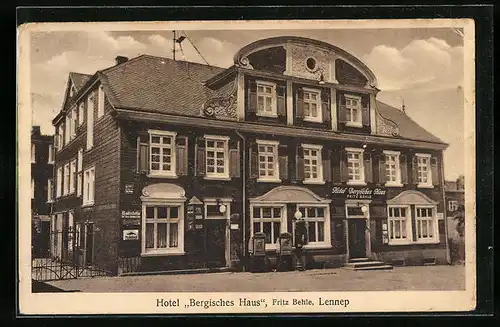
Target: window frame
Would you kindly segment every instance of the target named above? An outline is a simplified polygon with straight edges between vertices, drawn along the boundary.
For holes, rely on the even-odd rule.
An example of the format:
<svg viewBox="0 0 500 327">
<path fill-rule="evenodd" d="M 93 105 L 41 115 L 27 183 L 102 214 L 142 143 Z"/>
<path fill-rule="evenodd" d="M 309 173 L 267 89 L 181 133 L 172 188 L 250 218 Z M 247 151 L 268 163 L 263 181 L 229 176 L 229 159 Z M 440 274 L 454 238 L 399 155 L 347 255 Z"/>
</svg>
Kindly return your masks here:
<svg viewBox="0 0 500 327">
<path fill-rule="evenodd" d="M 47 163 L 50 164 L 54 164 L 54 148 L 53 144 L 49 144 L 48 152 L 48 156 Z"/>
<path fill-rule="evenodd" d="M 62 196 L 63 190 L 63 168 L 62 166 L 58 166 L 56 170 L 56 198 L 60 198 Z"/>
<path fill-rule="evenodd" d="M 411 205 L 387 205 L 387 225 L 388 245 L 405 245 L 413 243 L 413 235 L 412 218 Z M 406 239 L 397 239 L 391 240 L 392 232 L 390 226 L 391 221 L 402 220 L 401 217 L 390 217 L 390 209 L 400 209 L 404 208 L 406 213 L 405 217 L 406 221 Z"/>
<path fill-rule="evenodd" d="M 257 116 L 277 118 L 277 84 L 272 82 L 260 80 L 256 80 L 256 103 L 257 106 L 256 111 Z M 265 100 L 267 97 L 271 97 L 271 112 L 265 112 Z M 264 111 L 260 111 L 258 103 L 259 101 L 259 96 L 264 97 Z M 259 86 L 264 87 L 271 87 L 271 94 L 263 92 L 259 92 Z"/>
<path fill-rule="evenodd" d="M 331 244 L 330 221 L 331 221 L 330 214 L 330 204 L 305 203 L 298 203 L 295 207 L 296 212 L 301 208 L 305 208 L 305 212 L 307 215 L 307 208 L 323 208 L 324 215 L 323 219 L 324 227 L 324 242 L 312 242 L 308 239 L 308 243 L 303 247 L 307 249 L 310 248 L 331 248 Z M 309 218 L 303 215 L 302 219 L 306 221 L 307 231 L 309 237 L 309 225 L 308 225 L 311 221 L 315 222 L 319 221 L 318 218 Z M 292 223 L 292 231 L 293 239 L 295 239 L 295 220 Z M 316 234 L 318 234 L 318 230 L 316 227 Z"/>
<path fill-rule="evenodd" d="M 348 178 L 347 185 L 363 186 L 367 186 L 366 179 L 364 165 L 364 149 L 362 148 L 345 148 L 347 158 L 346 159 L 346 168 L 348 171 Z M 359 174 L 360 178 L 356 180 L 350 178 L 349 173 L 349 164 L 353 159 L 349 158 L 349 154 L 351 154 L 352 153 L 357 153 L 359 156 Z M 355 175 L 355 173 L 352 174 Z"/>
<path fill-rule="evenodd" d="M 229 142 L 230 138 L 229 136 L 215 135 L 204 135 L 205 145 L 205 174 L 204 179 L 215 180 L 230 180 L 229 167 Z M 223 141 L 224 145 L 223 153 L 224 155 L 224 173 L 219 173 L 216 171 L 218 166 L 217 163 L 217 152 L 219 152 L 216 147 L 208 147 L 208 141 L 219 142 Z M 208 163 L 209 158 L 208 153 L 210 151 L 214 151 L 214 172 L 209 172 L 208 169 L 209 164 Z"/>
<path fill-rule="evenodd" d="M 78 122 L 77 112 L 77 108 L 76 105 L 71 109 L 70 124 L 70 141 L 76 138 Z"/>
<path fill-rule="evenodd" d="M 155 130 L 151 129 L 148 130 L 149 138 L 149 158 L 148 177 L 162 177 L 175 178 L 177 177 L 176 156 L 176 140 L 177 132 L 166 131 L 162 130 Z M 153 155 L 152 150 L 153 147 L 156 147 L 160 149 L 160 153 L 158 154 L 160 157 L 159 168 L 163 168 L 163 164 L 162 159 L 164 149 L 169 148 L 170 150 L 170 170 L 168 171 L 162 169 L 154 170 L 152 168 L 153 163 L 152 158 Z M 160 144 L 155 144 L 151 141 L 153 137 L 169 137 L 171 141 L 169 146 L 162 143 Z"/>
<path fill-rule="evenodd" d="M 69 186 L 70 175 L 70 171 L 69 166 L 70 168 L 70 163 L 68 162 L 64 164 L 63 169 L 63 194 L 61 195 L 65 196 L 69 194 L 69 190 L 70 184 Z"/>
<path fill-rule="evenodd" d="M 183 200 L 179 200 L 174 200 L 148 201 L 143 201 L 142 206 L 142 225 L 143 227 L 141 233 L 142 234 L 141 241 L 141 256 L 145 257 L 152 256 L 164 256 L 185 255 L 184 246 L 185 233 L 184 229 L 185 211 L 185 204 Z M 167 248 L 157 248 L 154 240 L 153 242 L 156 248 L 146 249 L 146 228 L 147 220 L 150 220 L 149 224 L 154 223 L 153 231 L 155 241 L 157 238 L 157 223 L 167 223 Z M 179 216 L 175 221 L 171 221 L 171 218 L 157 218 L 157 208 L 162 206 L 169 207 L 179 207 L 178 211 Z M 178 240 L 176 248 L 168 248 L 169 226 L 172 223 L 178 223 Z M 151 219 L 146 217 L 146 207 L 154 207 L 155 217 Z"/>
<path fill-rule="evenodd" d="M 402 187 L 403 185 L 401 181 L 401 174 L 400 157 L 401 151 L 384 150 L 383 153 L 385 157 L 385 170 L 384 168 L 386 183 L 385 181 L 385 186 L 388 187 Z M 390 156 L 394 156 L 395 172 L 396 180 L 394 181 L 389 180 L 387 172 L 388 161 L 388 157 L 392 157 Z"/>
<path fill-rule="evenodd" d="M 31 146 L 31 163 L 36 163 L 36 144 L 32 143 Z"/>
<path fill-rule="evenodd" d="M 48 180 L 47 178 L 47 203 L 52 203 L 54 200 L 53 194 L 54 190 L 54 186 L 53 179 L 49 178 Z"/>
<path fill-rule="evenodd" d="M 94 146 L 94 125 L 95 121 L 94 112 L 95 110 L 92 99 L 93 95 L 94 94 L 90 93 L 86 100 L 87 102 L 87 126 L 86 149 L 87 151 L 93 148 Z M 89 106 L 90 103 L 92 103 L 92 107 Z"/>
<path fill-rule="evenodd" d="M 304 179 L 303 184 L 325 184 L 323 168 L 323 163 L 322 152 L 323 146 L 315 144 L 301 144 L 304 152 Z M 316 151 L 317 153 L 316 157 L 317 165 L 317 178 L 307 178 L 305 168 L 306 170 L 306 151 Z M 312 164 L 308 164 L 311 168 L 312 171 Z"/>
<path fill-rule="evenodd" d="M 279 157 L 278 153 L 279 145 L 279 141 L 269 140 L 264 140 L 256 139 L 257 147 L 257 153 L 258 175 L 257 182 L 281 182 L 279 175 Z M 266 169 L 266 176 L 261 176 L 260 173 L 261 170 L 260 165 L 260 159 L 261 153 L 259 149 L 262 146 L 266 147 L 271 146 L 273 147 L 274 172 L 274 176 L 267 176 L 269 162 L 267 160 L 268 156 L 267 147 L 265 153 L 266 160 L 265 162 L 266 166 L 265 171 Z"/>
<path fill-rule="evenodd" d="M 77 160 L 77 167 L 76 196 L 81 198 L 82 194 L 83 182 L 83 148 L 78 149 Z"/>
<path fill-rule="evenodd" d="M 77 162 L 76 158 L 70 161 L 70 168 L 69 189 L 69 193 L 67 194 L 74 194 L 76 189 L 76 176 L 77 166 Z"/>
<path fill-rule="evenodd" d="M 361 97 L 356 95 L 348 94 L 344 94 L 346 104 L 345 105 L 347 111 L 349 111 L 350 120 L 346 122 L 346 126 L 359 128 L 363 126 L 362 123 L 362 110 Z M 356 100 L 358 102 L 359 106 L 355 107 L 350 104 L 348 104 L 348 99 L 351 103 L 352 100 Z M 356 120 L 353 120 L 353 110 L 357 110 Z"/>
<path fill-rule="evenodd" d="M 440 242 L 439 235 L 439 225 L 437 215 L 437 205 L 415 205 L 414 214 L 415 220 L 416 236 L 415 243 L 422 244 L 436 244 Z M 424 238 L 418 236 L 418 227 L 419 229 L 418 222 L 419 220 L 431 220 L 431 225 L 433 229 L 433 236 Z M 432 217 L 429 219 L 429 217 L 419 218 L 417 213 L 419 209 L 432 209 Z"/>
<path fill-rule="evenodd" d="M 94 205 L 95 201 L 95 165 L 84 170 L 83 179 L 83 193 L 82 206 L 90 206 Z M 89 190 L 87 190 L 87 184 L 91 182 L 89 180 L 90 174 L 88 178 L 87 173 L 91 173 L 92 171 L 92 176 L 91 183 L 89 187 Z M 92 195 L 92 198 L 89 196 Z"/>
<path fill-rule="evenodd" d="M 319 123 L 323 122 L 322 111 L 321 90 L 319 89 L 303 87 L 302 89 L 303 93 L 303 120 L 306 121 Z M 305 106 L 306 102 L 308 105 L 312 104 L 316 104 L 317 110 L 317 117 L 314 117 L 310 115 L 306 115 L 305 110 Z M 306 99 L 305 95 L 306 93 L 311 95 L 312 94 L 316 94 L 317 98 L 316 100 Z M 309 109 L 309 113 L 311 113 L 310 108 Z"/>
<path fill-rule="evenodd" d="M 286 204 L 250 204 L 250 235 L 252 238 L 255 233 L 254 227 L 254 223 L 260 223 L 261 231 L 265 230 L 263 229 L 264 223 L 271 223 L 271 230 L 275 231 L 274 230 L 273 222 L 280 222 L 280 230 L 278 235 L 285 232 L 288 232 L 287 213 L 287 208 Z M 281 216 L 279 219 L 274 217 L 270 218 L 262 218 L 262 212 L 263 208 L 271 208 L 271 215 L 274 216 L 274 209 L 279 207 Z M 272 243 L 265 243 L 265 250 L 276 250 L 278 244 L 271 239 Z M 254 208 L 260 208 L 260 213 L 261 217 L 254 217 Z"/>
<path fill-rule="evenodd" d="M 84 114 L 85 110 L 84 106 L 85 102 L 83 101 L 81 101 L 78 105 L 78 126 L 81 126 L 83 124 L 84 120 Z"/>
<path fill-rule="evenodd" d="M 97 94 L 98 98 L 97 119 L 96 117 L 97 120 L 104 116 L 105 110 L 105 105 L 104 107 L 105 101 L 105 95 L 103 86 L 102 84 L 98 86 Z"/>
<path fill-rule="evenodd" d="M 416 166 L 418 182 L 417 184 L 417 188 L 433 188 L 433 178 L 431 168 L 431 154 L 423 153 L 416 153 L 415 156 L 417 160 L 417 168 Z M 420 175 L 420 168 L 421 166 L 420 161 L 421 159 L 426 159 L 427 165 L 427 182 L 425 183 L 421 182 Z"/>
</svg>

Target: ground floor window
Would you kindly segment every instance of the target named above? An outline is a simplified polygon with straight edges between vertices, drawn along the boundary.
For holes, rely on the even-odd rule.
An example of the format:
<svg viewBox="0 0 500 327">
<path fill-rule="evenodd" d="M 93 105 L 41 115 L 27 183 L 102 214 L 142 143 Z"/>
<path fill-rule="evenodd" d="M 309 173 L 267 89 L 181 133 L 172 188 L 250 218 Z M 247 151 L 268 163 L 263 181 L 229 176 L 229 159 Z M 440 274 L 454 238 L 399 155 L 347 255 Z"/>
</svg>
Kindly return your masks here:
<svg viewBox="0 0 500 327">
<path fill-rule="evenodd" d="M 252 211 L 252 235 L 256 233 L 261 232 L 265 233 L 266 237 L 265 241 L 266 243 L 266 248 L 275 248 L 278 240 L 279 235 L 286 230 L 286 220 L 283 220 L 285 216 L 284 211 L 285 211 L 284 206 L 253 206 Z"/>
<path fill-rule="evenodd" d="M 418 242 L 432 242 L 436 241 L 438 236 L 437 229 L 437 220 L 434 214 L 434 211 L 432 207 L 418 207 L 418 205 L 415 209 L 416 227 L 416 234 Z"/>
<path fill-rule="evenodd" d="M 297 210 L 299 210 L 301 214 L 303 219 L 305 220 L 308 234 L 308 246 L 315 246 L 330 245 L 331 242 L 329 229 L 330 221 L 328 206 L 299 205 L 298 204 Z"/>
<path fill-rule="evenodd" d="M 411 241 L 411 221 L 410 219 L 409 208 L 405 206 L 388 206 L 388 228 L 389 242 L 390 244 L 407 243 Z"/>
<path fill-rule="evenodd" d="M 143 253 L 160 254 L 165 254 L 183 252 L 183 241 L 184 229 L 183 224 L 184 208 L 183 204 L 170 204 L 166 205 L 158 204 L 153 205 L 145 204 L 143 207 L 143 232 L 142 245 Z"/>
</svg>

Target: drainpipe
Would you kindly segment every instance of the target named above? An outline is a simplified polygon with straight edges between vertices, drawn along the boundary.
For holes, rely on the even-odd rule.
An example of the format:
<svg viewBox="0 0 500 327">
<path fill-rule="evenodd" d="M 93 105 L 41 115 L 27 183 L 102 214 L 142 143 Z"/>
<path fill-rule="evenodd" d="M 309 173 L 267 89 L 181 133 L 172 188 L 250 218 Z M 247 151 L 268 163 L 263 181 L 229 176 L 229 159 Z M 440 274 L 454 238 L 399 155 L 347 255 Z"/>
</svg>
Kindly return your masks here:
<svg viewBox="0 0 500 327">
<path fill-rule="evenodd" d="M 242 139 L 242 162 L 243 160 L 242 177 L 242 230 L 243 234 L 242 245 L 242 253 L 246 261 L 246 205 L 246 139 L 239 131 L 235 131 L 238 136 Z M 246 271 L 246 262 L 243 265 L 243 271 Z"/>
<path fill-rule="evenodd" d="M 441 151 L 441 178 L 440 182 L 442 186 L 441 189 L 442 189 L 443 207 L 443 214 L 444 226 L 445 236 L 446 256 L 446 260 L 449 265 L 451 264 L 450 251 L 449 247 L 448 232 L 448 218 L 446 215 L 446 204 L 445 189 L 444 168 L 444 151 Z"/>
</svg>

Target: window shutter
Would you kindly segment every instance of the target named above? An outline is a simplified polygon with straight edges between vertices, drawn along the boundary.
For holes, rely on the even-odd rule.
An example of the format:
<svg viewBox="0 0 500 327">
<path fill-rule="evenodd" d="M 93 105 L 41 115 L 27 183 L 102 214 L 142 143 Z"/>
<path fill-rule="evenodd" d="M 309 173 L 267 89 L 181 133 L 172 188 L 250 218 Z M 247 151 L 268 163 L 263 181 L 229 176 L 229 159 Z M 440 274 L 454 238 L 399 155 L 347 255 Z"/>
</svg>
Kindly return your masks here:
<svg viewBox="0 0 500 327">
<path fill-rule="evenodd" d="M 441 177 L 439 173 L 440 171 L 439 167 L 438 166 L 438 158 L 433 156 L 430 160 L 431 172 L 432 184 L 435 186 L 439 185 Z"/>
<path fill-rule="evenodd" d="M 338 97 L 339 104 L 338 109 L 339 110 L 338 115 L 338 119 L 340 123 L 344 123 L 347 122 L 347 114 L 346 103 L 344 94 L 340 93 Z"/>
<path fill-rule="evenodd" d="M 323 177 L 326 183 L 327 182 L 331 182 L 332 180 L 332 172 L 331 159 L 331 155 L 332 151 L 328 149 L 323 148 L 323 155 L 322 159 L 323 169 Z"/>
<path fill-rule="evenodd" d="M 230 176 L 236 178 L 240 177 L 240 164 L 239 141 L 235 140 L 230 140 L 229 145 L 229 158 Z"/>
<path fill-rule="evenodd" d="M 373 174 L 372 157 L 370 153 L 364 153 L 363 157 L 364 161 L 365 181 L 367 183 L 373 183 Z"/>
<path fill-rule="evenodd" d="M 140 138 L 142 137 L 137 137 L 137 161 L 138 173 L 148 173 L 149 171 L 149 144 L 143 141 L 147 138 L 146 137 Z"/>
<path fill-rule="evenodd" d="M 362 125 L 365 126 L 369 126 L 370 124 L 370 118 L 369 101 L 369 97 L 365 96 L 363 96 L 361 100 L 362 108 Z"/>
<path fill-rule="evenodd" d="M 176 139 L 176 165 L 177 175 L 181 176 L 189 174 L 188 173 L 188 146 L 187 141 L 188 143 L 187 137 L 183 136 L 177 136 Z"/>
<path fill-rule="evenodd" d="M 280 116 L 286 116 L 286 88 L 282 85 L 277 85 L 277 115 Z"/>
<path fill-rule="evenodd" d="M 247 109 L 249 113 L 256 113 L 257 111 L 257 86 L 255 81 L 248 80 L 250 81 L 246 82 L 248 83 L 248 90 L 247 95 L 248 103 L 248 107 Z"/>
<path fill-rule="evenodd" d="M 332 179 L 333 183 L 341 183 L 342 180 L 341 175 L 341 154 L 340 149 L 334 149 L 336 150 L 331 152 L 331 157 L 332 175 Z"/>
<path fill-rule="evenodd" d="M 341 182 L 345 183 L 346 182 L 349 180 L 349 176 L 347 166 L 347 156 L 344 149 L 343 148 L 340 154 L 340 166 L 341 178 Z"/>
<path fill-rule="evenodd" d="M 412 180 L 414 184 L 418 184 L 418 176 L 417 165 L 418 167 L 417 160 L 417 156 L 413 156 L 412 161 Z"/>
<path fill-rule="evenodd" d="M 196 140 L 195 149 L 196 175 L 199 176 L 204 176 L 206 172 L 206 160 L 205 143 L 205 139 L 202 137 L 198 137 Z"/>
<path fill-rule="evenodd" d="M 304 117 L 303 108 L 303 92 L 302 88 L 298 88 L 296 92 L 296 118 L 298 118 L 302 119 Z"/>
<path fill-rule="evenodd" d="M 408 182 L 407 160 L 407 159 L 406 155 L 400 155 L 400 169 L 401 183 L 403 184 L 407 184 Z"/>
<path fill-rule="evenodd" d="M 296 151 L 296 180 L 301 181 L 304 179 L 304 164 L 303 149 L 301 146 L 297 146 Z"/>
<path fill-rule="evenodd" d="M 288 180 L 288 168 L 289 170 L 288 163 L 288 158 L 287 147 L 286 145 L 282 145 L 280 144 L 278 149 L 278 153 L 279 159 L 278 157 L 279 171 L 279 176 L 282 181 L 284 180 Z"/>
<path fill-rule="evenodd" d="M 331 120 L 330 109 L 330 96 L 329 92 L 325 89 L 321 89 L 321 99 L 323 122 L 326 124 L 330 124 Z"/>
<path fill-rule="evenodd" d="M 255 142 L 251 142 L 249 148 L 250 167 L 249 172 L 250 178 L 255 178 L 256 180 L 259 176 L 258 163 L 258 158 L 257 143 Z"/>
<path fill-rule="evenodd" d="M 385 184 L 386 180 L 386 171 L 385 156 L 386 155 L 382 154 L 378 156 L 379 160 L 378 161 L 378 182 L 381 184 Z"/>
</svg>

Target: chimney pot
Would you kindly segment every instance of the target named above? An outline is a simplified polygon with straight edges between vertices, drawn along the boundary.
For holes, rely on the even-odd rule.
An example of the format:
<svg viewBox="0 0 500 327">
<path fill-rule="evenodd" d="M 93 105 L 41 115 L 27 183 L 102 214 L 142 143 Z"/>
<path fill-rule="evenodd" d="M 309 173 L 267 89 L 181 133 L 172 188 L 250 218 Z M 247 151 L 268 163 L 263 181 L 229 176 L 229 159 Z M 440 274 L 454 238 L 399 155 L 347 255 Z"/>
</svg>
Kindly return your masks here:
<svg viewBox="0 0 500 327">
<path fill-rule="evenodd" d="M 130 59 L 128 57 L 122 56 L 118 56 L 115 58 L 115 62 L 117 66 L 118 65 L 126 62 Z"/>
</svg>

